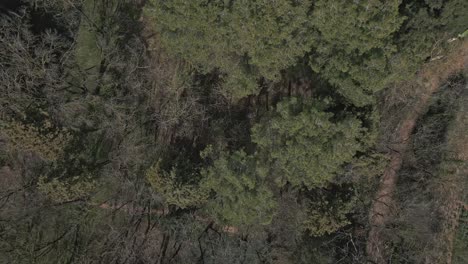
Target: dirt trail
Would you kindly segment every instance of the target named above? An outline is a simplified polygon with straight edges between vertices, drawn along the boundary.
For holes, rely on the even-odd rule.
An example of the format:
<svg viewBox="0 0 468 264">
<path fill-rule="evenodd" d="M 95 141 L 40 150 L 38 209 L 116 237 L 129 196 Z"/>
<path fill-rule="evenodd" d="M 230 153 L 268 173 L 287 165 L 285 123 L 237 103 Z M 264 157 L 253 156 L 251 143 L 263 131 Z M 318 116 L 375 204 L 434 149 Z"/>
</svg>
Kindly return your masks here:
<svg viewBox="0 0 468 264">
<path fill-rule="evenodd" d="M 382 176 L 379 186 L 369 213 L 370 232 L 369 232 L 366 251 L 370 262 L 375 263 L 387 263 L 385 259 L 385 254 L 384 241 L 382 237 L 382 231 L 388 219 L 392 215 L 393 207 L 393 197 L 398 179 L 398 172 L 402 165 L 403 159 L 403 155 L 407 149 L 410 137 L 415 127 L 417 120 L 427 107 L 432 94 L 439 88 L 448 77 L 462 70 L 468 66 L 468 41 L 465 40 L 446 57 L 442 59 L 428 63 L 417 76 L 417 83 L 421 84 L 424 89 L 421 93 L 418 101 L 413 104 L 407 115 L 403 118 L 395 132 L 396 143 L 389 146 L 392 151 L 389 155 L 390 161 Z"/>
</svg>

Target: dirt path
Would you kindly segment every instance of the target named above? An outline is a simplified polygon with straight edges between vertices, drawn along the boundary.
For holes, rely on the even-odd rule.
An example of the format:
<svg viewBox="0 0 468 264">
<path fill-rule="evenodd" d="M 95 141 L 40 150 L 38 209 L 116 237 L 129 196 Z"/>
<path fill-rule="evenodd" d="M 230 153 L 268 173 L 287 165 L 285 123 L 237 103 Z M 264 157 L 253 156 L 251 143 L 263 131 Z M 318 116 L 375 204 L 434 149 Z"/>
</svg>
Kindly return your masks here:
<svg viewBox="0 0 468 264">
<path fill-rule="evenodd" d="M 431 97 L 448 77 L 462 70 L 468 66 L 468 41 L 465 40 L 446 57 L 442 59 L 428 63 L 417 76 L 417 83 L 421 84 L 424 89 L 420 96 L 419 100 L 413 104 L 407 115 L 403 118 L 395 132 L 396 143 L 389 146 L 392 151 L 389 155 L 390 161 L 382 176 L 379 186 L 369 213 L 370 232 L 369 232 L 366 251 L 370 262 L 379 264 L 386 263 L 384 243 L 382 236 L 382 231 L 388 219 L 392 215 L 393 207 L 393 197 L 398 179 L 398 172 L 402 165 L 403 159 L 403 155 L 407 149 L 410 136 L 415 128 L 416 122 L 420 115 L 427 107 Z"/>
</svg>

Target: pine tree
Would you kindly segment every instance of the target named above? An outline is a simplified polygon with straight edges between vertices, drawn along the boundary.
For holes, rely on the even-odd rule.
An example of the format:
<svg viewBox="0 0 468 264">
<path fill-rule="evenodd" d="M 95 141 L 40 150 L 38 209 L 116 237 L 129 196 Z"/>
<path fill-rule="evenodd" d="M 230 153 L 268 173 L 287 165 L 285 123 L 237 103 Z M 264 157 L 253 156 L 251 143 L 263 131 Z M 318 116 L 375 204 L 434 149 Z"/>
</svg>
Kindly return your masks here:
<svg viewBox="0 0 468 264">
<path fill-rule="evenodd" d="M 330 112 L 323 111 L 322 107 L 317 102 L 299 102 L 295 97 L 293 99 L 279 103 L 273 116 L 254 126 L 252 130 L 252 141 L 257 144 L 257 154 L 265 171 L 274 177 L 276 183 L 280 186 L 290 183 L 294 186 L 304 185 L 308 188 L 322 187 L 331 181 L 334 176 L 339 172 L 342 165 L 351 161 L 356 152 L 362 148 L 359 139 L 364 131 L 359 120 L 353 117 L 345 117 L 340 120 Z"/>
<path fill-rule="evenodd" d="M 210 147 L 204 154 L 212 157 L 217 156 L 213 161 L 213 165 L 202 171 L 203 181 L 204 187 L 215 192 L 215 197 L 208 202 L 206 210 L 220 223 L 238 226 L 243 226 L 263 224 L 267 224 L 271 222 L 277 202 L 273 198 L 273 194 L 264 178 L 260 177 L 256 170 L 256 163 L 255 159 L 252 155 L 248 155 L 243 151 L 236 151 L 230 154 L 223 152 L 215 154 L 210 152 Z"/>
<path fill-rule="evenodd" d="M 384 81 L 389 69 L 389 59 L 395 51 L 395 47 L 392 43 L 393 35 L 399 28 L 403 20 L 399 13 L 400 0 L 383 1 L 379 0 L 349 1 L 343 0 L 333 1 L 320 0 L 315 1 L 311 19 L 314 26 L 313 45 L 314 49 L 310 57 L 310 64 L 314 70 L 325 77 L 329 82 L 337 87 L 338 91 L 352 103 L 358 106 L 369 104 L 373 99 L 373 93 L 384 87 Z"/>
<path fill-rule="evenodd" d="M 224 88 L 228 94 L 238 98 L 258 92 L 257 81 L 263 77 L 267 80 L 273 81 L 279 79 L 280 71 L 294 64 L 297 58 L 303 56 L 310 46 L 309 32 L 311 24 L 307 14 L 312 2 L 308 0 L 294 1 L 290 0 L 282 1 L 271 1 L 267 0 L 253 1 L 247 0 L 227 1 L 217 0 L 213 1 L 197 0 L 192 1 L 178 0 L 152 0 L 153 7 L 147 9 L 147 13 L 155 19 L 163 45 L 169 51 L 191 63 L 203 72 L 209 72 L 217 69 L 225 79 Z"/>
</svg>

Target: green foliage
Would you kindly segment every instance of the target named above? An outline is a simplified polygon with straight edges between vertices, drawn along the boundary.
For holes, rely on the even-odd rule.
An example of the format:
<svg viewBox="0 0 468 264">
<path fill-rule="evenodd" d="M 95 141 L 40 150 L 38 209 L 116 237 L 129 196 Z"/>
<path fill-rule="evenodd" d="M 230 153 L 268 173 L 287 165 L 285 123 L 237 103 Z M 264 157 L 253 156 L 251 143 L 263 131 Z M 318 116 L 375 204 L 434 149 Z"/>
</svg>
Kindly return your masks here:
<svg viewBox="0 0 468 264">
<path fill-rule="evenodd" d="M 43 126 L 39 127 L 29 124 L 25 124 L 18 121 L 13 120 L 9 121 L 3 121 L 0 125 L 3 134 L 7 136 L 10 146 L 15 149 L 22 151 L 31 151 L 39 155 L 43 159 L 49 161 L 54 161 L 63 156 L 64 149 L 71 139 L 71 136 L 67 130 L 63 129 L 54 129 L 53 126 L 49 120 L 44 121 Z"/>
<path fill-rule="evenodd" d="M 203 155 L 214 157 L 213 165 L 202 171 L 203 183 L 205 187 L 215 192 L 215 197 L 207 203 L 207 211 L 216 218 L 218 222 L 237 226 L 254 225 L 260 224 L 265 225 L 271 222 L 276 205 L 276 201 L 273 198 L 273 194 L 264 178 L 259 175 L 256 171 L 256 162 L 254 157 L 245 153 L 244 151 L 236 151 L 230 154 L 224 152 L 218 153 L 212 152 L 212 148 L 208 148 Z"/>
<path fill-rule="evenodd" d="M 368 182 L 373 181 L 381 175 L 383 175 L 383 173 L 388 164 L 389 159 L 386 155 L 369 151 L 367 155 L 365 155 L 355 158 L 352 162 L 352 169 L 351 173 L 353 176 L 353 182 L 358 182 L 356 181 L 363 180 Z"/>
<path fill-rule="evenodd" d="M 348 219 L 347 214 L 350 214 L 356 205 L 356 197 L 352 196 L 351 198 L 345 199 L 338 196 L 341 194 L 335 195 L 328 193 L 322 193 L 314 199 L 307 200 L 306 205 L 306 213 L 307 217 L 302 226 L 313 236 L 322 236 L 326 234 L 330 234 L 351 223 Z"/>
<path fill-rule="evenodd" d="M 263 77 L 271 82 L 279 79 L 280 71 L 294 65 L 297 59 L 311 51 L 310 64 L 313 69 L 337 88 L 338 92 L 355 105 L 361 106 L 373 103 L 373 94 L 384 88 L 387 83 L 393 79 L 412 74 L 420 64 L 428 55 L 429 48 L 433 46 L 441 32 L 462 31 L 466 23 L 466 16 L 467 4 L 463 1 L 456 0 L 441 2 L 430 2 L 428 8 L 421 8 L 419 4 L 411 2 L 402 4 L 400 0 L 384 1 L 380 0 L 350 1 L 342 0 L 331 3 L 327 0 L 311 1 L 249 1 L 245 0 L 231 1 L 182 1 L 152 0 L 153 6 L 147 9 L 147 13 L 154 18 L 164 47 L 174 54 L 188 61 L 204 72 L 209 72 L 217 68 L 225 80 L 224 87 L 230 95 L 239 98 L 258 91 L 258 81 Z M 442 13 L 439 17 L 435 16 L 435 10 Z M 405 15 L 410 16 L 405 21 Z"/>
<path fill-rule="evenodd" d="M 312 68 L 329 80 L 331 84 L 336 85 L 339 92 L 354 104 L 360 106 L 371 103 L 373 93 L 383 88 L 385 77 L 388 73 L 388 65 L 389 59 L 395 48 L 392 44 L 393 35 L 399 28 L 402 22 L 402 18 L 398 11 L 400 0 L 383 1 L 379 0 L 351 1 L 342 0 L 336 1 L 319 0 L 315 2 L 311 19 L 315 28 L 313 39 L 314 50 L 310 58 Z"/>
<path fill-rule="evenodd" d="M 468 30 L 465 31 L 457 36 L 460 38 L 463 39 L 467 37 L 468 35 Z"/>
<path fill-rule="evenodd" d="M 271 173 L 279 187 L 289 183 L 295 186 L 304 185 L 308 188 L 322 187 L 331 181 L 345 163 L 350 162 L 357 151 L 362 148 L 359 139 L 364 131 L 359 120 L 353 117 L 337 118 L 332 113 L 323 111 L 316 102 L 299 102 L 294 98 L 287 101 L 279 103 L 273 116 L 254 126 L 252 130 L 252 141 L 257 144 L 257 152 L 261 159 L 263 168 Z"/>
<path fill-rule="evenodd" d="M 458 37 L 462 38 L 466 37 L 467 33 L 468 21 L 468 16 L 466 15 L 468 11 L 468 2 L 461 0 L 447 0 L 442 2 L 439 9 L 441 12 L 439 19 L 442 26 L 442 32 L 445 31 L 449 34 L 454 36 L 458 34 Z"/>
<path fill-rule="evenodd" d="M 49 181 L 44 176 L 40 176 L 38 182 L 38 190 L 45 195 L 55 203 L 61 203 L 73 201 L 89 197 L 92 192 L 96 189 L 96 182 L 92 180 L 88 177 L 74 177 L 69 179 L 63 180 L 58 180 L 56 177 Z"/>
<path fill-rule="evenodd" d="M 310 1 L 306 0 L 296 1 L 289 0 L 283 1 L 271 1 L 267 0 L 253 1 L 247 0 L 227 1 L 217 0 L 213 1 L 199 0 L 190 1 L 180 0 L 152 0 L 153 7 L 146 9 L 149 15 L 155 17 L 156 25 L 160 32 L 163 45 L 171 52 L 190 62 L 202 71 L 207 72 L 218 69 L 225 78 L 226 82 L 225 87 L 227 93 L 237 98 L 258 92 L 257 82 L 262 76 L 271 81 L 278 80 L 280 71 L 294 64 L 297 58 L 302 56 L 309 48 L 309 38 L 310 20 L 307 15 L 311 5 Z"/>
<path fill-rule="evenodd" d="M 208 191 L 193 184 L 183 184 L 177 181 L 176 172 L 174 167 L 170 172 L 166 172 L 160 168 L 160 160 L 146 172 L 146 177 L 154 190 L 163 197 L 167 205 L 174 206 L 183 209 L 191 207 L 198 207 L 204 204 L 208 197 Z"/>
<path fill-rule="evenodd" d="M 405 21 L 399 31 L 398 38 L 394 39 L 398 49 L 398 53 L 394 54 L 392 58 L 392 74 L 391 79 L 404 80 L 410 79 L 428 57 L 432 58 L 440 55 L 440 50 L 444 48 L 445 40 L 456 35 L 465 30 L 468 23 L 468 18 L 466 14 L 468 11 L 468 2 L 461 0 L 448 0 L 446 1 L 415 1 L 411 1 L 402 5 L 400 9 L 402 14 L 406 17 Z"/>
<path fill-rule="evenodd" d="M 410 78 L 425 59 L 429 56 L 434 44 L 438 41 L 441 36 L 439 31 L 440 21 L 431 15 L 431 11 L 425 8 L 422 8 L 417 5 L 406 5 L 404 8 L 404 14 L 412 18 L 406 20 L 401 29 L 402 32 L 396 42 L 400 50 L 394 57 L 392 63 L 393 70 L 395 71 L 395 78 L 403 80 Z"/>
<path fill-rule="evenodd" d="M 29 0 L 5 13 L 5 3 L 0 6 L 0 50 L 0 263 L 302 263 L 363 263 L 363 228 L 368 220 L 368 205 L 372 201 L 378 179 L 389 161 L 374 150 L 380 119 L 375 109 L 375 93 L 391 82 L 409 79 L 430 58 L 440 57 L 449 38 L 466 35 L 468 2 L 460 0 L 359 0 L 161 0 L 139 1 L 107 0 Z M 449 119 L 445 111 L 437 112 L 431 107 L 426 118 L 419 120 L 431 125 L 417 126 L 405 162 L 413 152 L 416 158 L 403 164 L 397 194 L 400 207 L 388 233 L 388 249 L 395 248 L 392 261 L 413 262 L 438 254 L 433 234 L 440 223 L 433 186 L 446 186 L 450 192 L 462 187 L 461 180 L 447 181 L 439 175 L 455 175 L 460 161 L 434 166 L 456 147 L 446 147 L 445 139 L 462 138 L 446 133 L 445 127 Z M 466 247 L 466 225 L 461 225 L 455 244 L 455 258 L 464 263 Z M 161 218 L 155 198 L 171 210 Z M 281 102 L 286 95 L 299 94 L 315 99 L 288 99 Z M 402 98 L 414 87 L 408 85 L 400 88 Z M 439 102 L 454 109 L 452 101 Z M 235 100 L 261 91 L 261 95 Z M 389 124 L 380 130 L 394 131 Z M 147 14 L 141 17 L 144 4 Z M 211 145 L 223 147 L 213 151 Z M 162 161 L 151 165 L 160 156 Z"/>
</svg>

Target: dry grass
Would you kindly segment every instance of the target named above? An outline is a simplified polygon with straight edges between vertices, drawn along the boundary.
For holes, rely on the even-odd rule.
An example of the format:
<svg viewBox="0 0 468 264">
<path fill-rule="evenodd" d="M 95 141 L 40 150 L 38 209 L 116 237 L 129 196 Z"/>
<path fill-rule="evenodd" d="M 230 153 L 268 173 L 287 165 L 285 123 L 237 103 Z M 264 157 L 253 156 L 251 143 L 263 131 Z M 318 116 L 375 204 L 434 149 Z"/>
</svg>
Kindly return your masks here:
<svg viewBox="0 0 468 264">
<path fill-rule="evenodd" d="M 461 212 L 464 208 L 466 201 L 462 200 L 468 184 L 467 178 L 468 172 L 468 92 L 465 87 L 465 92 L 459 100 L 459 109 L 453 122 L 448 132 L 448 140 L 447 145 L 448 153 L 441 164 L 439 174 L 440 180 L 438 180 L 434 187 L 438 200 L 437 206 L 442 216 L 442 230 L 437 234 L 436 239 L 438 248 L 433 250 L 438 250 L 440 258 L 436 259 L 428 259 L 425 263 L 441 263 L 448 264 L 452 263 L 454 242 Z"/>
</svg>

